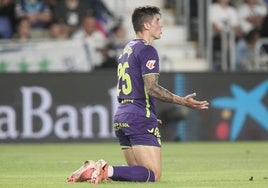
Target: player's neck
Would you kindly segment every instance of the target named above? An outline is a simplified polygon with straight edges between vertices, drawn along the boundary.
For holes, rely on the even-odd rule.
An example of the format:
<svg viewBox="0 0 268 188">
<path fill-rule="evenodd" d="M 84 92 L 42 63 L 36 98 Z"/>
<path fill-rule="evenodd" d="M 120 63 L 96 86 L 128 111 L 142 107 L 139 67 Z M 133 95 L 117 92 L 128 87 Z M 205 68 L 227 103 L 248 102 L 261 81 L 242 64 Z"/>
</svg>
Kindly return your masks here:
<svg viewBox="0 0 268 188">
<path fill-rule="evenodd" d="M 146 35 L 147 34 L 141 33 L 137 33 L 136 35 L 136 39 L 140 39 L 144 40 L 147 44 L 151 45 L 153 40 L 153 39 Z"/>
</svg>

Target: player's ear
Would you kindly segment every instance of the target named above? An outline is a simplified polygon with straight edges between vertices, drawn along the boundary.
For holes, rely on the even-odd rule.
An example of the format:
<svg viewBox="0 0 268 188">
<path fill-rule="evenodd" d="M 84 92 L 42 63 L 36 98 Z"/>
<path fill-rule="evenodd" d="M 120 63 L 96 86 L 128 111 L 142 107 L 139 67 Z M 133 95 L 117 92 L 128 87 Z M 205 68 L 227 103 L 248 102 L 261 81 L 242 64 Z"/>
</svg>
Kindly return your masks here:
<svg viewBox="0 0 268 188">
<path fill-rule="evenodd" d="M 150 25 L 152 25 L 148 22 L 145 22 L 144 24 L 144 28 L 145 30 L 149 30 L 150 29 Z"/>
</svg>

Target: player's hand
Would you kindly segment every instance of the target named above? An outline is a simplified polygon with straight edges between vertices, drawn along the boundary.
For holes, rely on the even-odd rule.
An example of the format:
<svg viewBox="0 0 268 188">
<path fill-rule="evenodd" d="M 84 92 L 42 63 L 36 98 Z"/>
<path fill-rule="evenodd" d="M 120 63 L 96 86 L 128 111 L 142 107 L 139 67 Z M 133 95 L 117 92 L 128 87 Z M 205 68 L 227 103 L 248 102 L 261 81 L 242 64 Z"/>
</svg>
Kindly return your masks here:
<svg viewBox="0 0 268 188">
<path fill-rule="evenodd" d="M 190 94 L 184 97 L 185 106 L 196 109 L 208 109 L 208 107 L 209 103 L 205 100 L 203 101 L 199 101 L 193 98 L 196 96 L 196 93 L 191 93 L 193 94 Z"/>
</svg>

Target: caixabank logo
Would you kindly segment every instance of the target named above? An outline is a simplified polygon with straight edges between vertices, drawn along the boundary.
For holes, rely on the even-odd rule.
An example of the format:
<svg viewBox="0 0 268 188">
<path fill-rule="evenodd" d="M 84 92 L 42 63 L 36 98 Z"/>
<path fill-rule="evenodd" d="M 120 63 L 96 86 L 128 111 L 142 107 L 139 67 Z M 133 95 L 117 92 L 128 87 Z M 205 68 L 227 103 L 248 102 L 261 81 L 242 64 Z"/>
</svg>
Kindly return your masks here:
<svg viewBox="0 0 268 188">
<path fill-rule="evenodd" d="M 230 85 L 230 90 L 233 96 L 223 96 L 215 98 L 211 102 L 212 107 L 221 109 L 226 111 L 222 114 L 222 119 L 226 119 L 231 118 L 231 123 L 229 126 L 223 122 L 220 124 L 221 128 L 221 132 L 229 133 L 230 140 L 236 140 L 244 126 L 247 118 L 251 118 L 253 120 L 261 127 L 266 131 L 268 131 L 268 108 L 265 104 L 264 100 L 268 98 L 268 80 L 266 80 L 255 87 L 248 91 L 238 85 L 234 84 Z M 223 114 L 229 113 L 225 110 L 230 110 L 233 115 L 231 116 Z M 230 126 L 230 131 L 228 130 Z M 228 134 L 225 135 L 228 136 Z M 224 134 L 223 137 L 224 139 Z"/>
<path fill-rule="evenodd" d="M 110 103 L 112 110 L 107 109 L 107 106 L 100 104 L 88 104 L 84 102 L 82 105 L 78 106 L 75 104 L 59 104 L 55 101 L 51 91 L 45 87 L 37 86 L 21 86 L 18 93 L 20 99 L 16 107 L 9 105 L 0 105 L 0 140 L 9 140 L 20 141 L 28 139 L 33 140 L 48 139 L 53 137 L 53 140 L 80 139 L 88 139 L 99 138 L 105 139 L 115 137 L 114 132 L 110 129 L 111 123 L 110 121 L 117 104 L 116 99 L 116 91 L 115 87 L 108 89 L 108 94 L 110 97 Z M 94 124 L 94 118 L 98 120 Z"/>
<path fill-rule="evenodd" d="M 212 73 L 208 74 L 175 74 L 175 91 L 177 95 L 184 96 L 192 92 L 197 92 L 197 99 L 208 100 L 210 104 L 209 109 L 204 111 L 196 110 L 189 110 L 188 116 L 177 124 L 177 137 L 181 140 L 185 141 L 202 140 L 229 141 L 256 140 L 268 140 L 268 84 L 267 75 L 259 73 L 257 74 L 244 73 L 239 74 L 225 73 Z"/>
</svg>

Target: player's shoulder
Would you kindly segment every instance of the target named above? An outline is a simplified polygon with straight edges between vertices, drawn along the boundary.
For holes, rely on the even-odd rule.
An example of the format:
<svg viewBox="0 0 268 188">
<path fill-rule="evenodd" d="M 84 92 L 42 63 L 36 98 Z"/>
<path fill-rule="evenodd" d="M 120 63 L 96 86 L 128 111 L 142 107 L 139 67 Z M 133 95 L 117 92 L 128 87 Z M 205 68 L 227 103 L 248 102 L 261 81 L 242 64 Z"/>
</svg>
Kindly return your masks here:
<svg viewBox="0 0 268 188">
<path fill-rule="evenodd" d="M 141 48 L 142 53 L 148 54 L 149 53 L 155 54 L 156 53 L 157 55 L 157 51 L 155 47 L 151 45 L 147 45 L 149 44 L 145 45 L 144 45 L 142 49 Z"/>
</svg>

